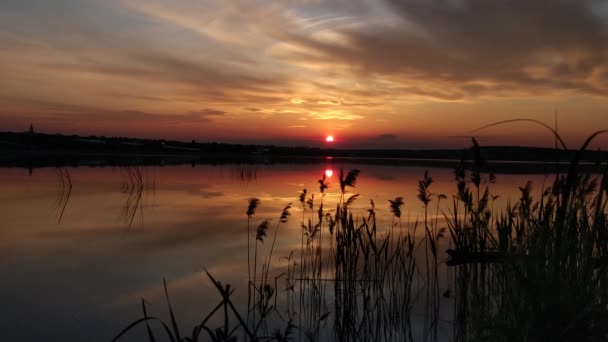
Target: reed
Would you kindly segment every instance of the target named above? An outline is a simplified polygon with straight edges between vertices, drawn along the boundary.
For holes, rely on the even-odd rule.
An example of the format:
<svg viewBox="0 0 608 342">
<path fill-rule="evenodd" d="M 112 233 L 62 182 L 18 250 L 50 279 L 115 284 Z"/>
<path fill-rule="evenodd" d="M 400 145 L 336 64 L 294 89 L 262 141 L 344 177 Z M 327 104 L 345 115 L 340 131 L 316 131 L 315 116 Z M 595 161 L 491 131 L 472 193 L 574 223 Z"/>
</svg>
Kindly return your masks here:
<svg viewBox="0 0 608 342">
<path fill-rule="evenodd" d="M 451 327 L 450 340 L 462 341 L 536 341 L 541 339 L 595 341 L 605 340 L 608 331 L 608 285 L 608 165 L 603 165 L 600 176 L 578 173 L 580 154 L 586 149 L 595 134 L 582 147 L 565 175 L 557 174 L 551 186 L 542 186 L 538 196 L 533 183 L 522 184 L 519 201 L 495 209 L 496 194 L 492 190 L 497 177 L 488 169 L 477 141 L 473 139 L 473 160 L 468 168 L 464 162 L 455 169 L 455 191 L 450 201 L 446 195 L 432 192 L 433 179 L 427 171 L 419 182 L 417 197 L 424 208 L 424 216 L 403 226 L 401 218 L 406 206 L 401 196 L 387 202 L 392 215 L 390 227 L 379 227 L 376 217 L 377 207 L 371 200 L 369 209 L 362 213 L 351 208 L 360 196 L 354 192 L 360 174 L 359 170 L 339 171 L 339 199 L 333 208 L 324 197 L 330 187 L 325 176 L 319 179 L 319 192 L 303 190 L 298 199 L 302 208 L 300 249 L 281 259 L 286 261 L 286 272 L 271 267 L 280 227 L 288 221 L 291 204 L 285 206 L 274 229 L 271 245 L 258 277 L 258 244 L 264 243 L 271 220 L 262 220 L 252 237 L 250 220 L 261 201 L 251 198 L 248 209 L 247 235 L 254 239 L 253 264 L 248 256 L 250 286 L 248 292 L 247 319 L 243 320 L 231 298 L 233 290 L 229 285 L 224 286 L 206 272 L 221 297 L 218 306 L 196 326 L 191 337 L 180 335 L 166 291 L 172 321 L 168 324 L 149 315 L 142 300 L 143 318 L 130 325 L 117 336 L 116 341 L 137 325 L 145 323 L 149 339 L 153 342 L 153 330 L 149 323 L 158 322 L 171 341 L 197 341 L 204 330 L 211 340 L 232 341 L 238 337 L 248 340 L 286 341 L 295 339 L 317 341 L 335 340 L 346 341 L 437 341 L 446 337 L 444 327 Z M 207 326 L 210 316 L 224 312 L 224 324 L 215 330 Z M 453 313 L 443 317 L 441 306 L 453 307 Z M 447 285 L 439 280 L 444 269 L 447 275 Z M 284 287 L 278 286 L 281 279 L 286 283 Z"/>
</svg>

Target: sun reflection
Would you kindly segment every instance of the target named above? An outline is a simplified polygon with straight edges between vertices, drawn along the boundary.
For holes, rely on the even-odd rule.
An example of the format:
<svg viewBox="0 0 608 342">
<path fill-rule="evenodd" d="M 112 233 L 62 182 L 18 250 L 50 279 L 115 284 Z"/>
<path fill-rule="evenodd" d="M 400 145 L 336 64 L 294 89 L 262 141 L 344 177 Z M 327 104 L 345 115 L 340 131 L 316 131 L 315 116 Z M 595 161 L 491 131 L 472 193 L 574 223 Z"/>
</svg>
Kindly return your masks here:
<svg viewBox="0 0 608 342">
<path fill-rule="evenodd" d="M 325 172 L 325 174 L 327 178 L 332 177 L 333 174 L 333 170 L 331 169 L 326 169 Z"/>
</svg>

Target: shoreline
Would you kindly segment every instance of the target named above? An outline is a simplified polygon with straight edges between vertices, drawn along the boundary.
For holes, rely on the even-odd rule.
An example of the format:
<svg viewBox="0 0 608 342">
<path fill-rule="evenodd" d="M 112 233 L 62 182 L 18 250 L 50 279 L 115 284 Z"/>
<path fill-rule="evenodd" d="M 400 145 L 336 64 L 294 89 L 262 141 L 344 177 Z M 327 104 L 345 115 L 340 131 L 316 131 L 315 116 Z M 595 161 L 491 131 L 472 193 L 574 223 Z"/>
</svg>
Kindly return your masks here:
<svg viewBox="0 0 608 342">
<path fill-rule="evenodd" d="M 93 153 L 60 151 L 23 151 L 19 153 L 13 152 L 0 152 L 0 168 L 19 168 L 32 169 L 52 167 L 98 167 L 131 166 L 135 165 L 150 166 L 209 165 L 262 165 L 285 164 L 354 165 L 379 165 L 401 167 L 453 168 L 460 164 L 462 160 L 452 159 L 424 158 L 367 157 L 286 155 L 231 153 L 197 154 L 161 154 L 139 153 Z M 486 161 L 485 172 L 500 174 L 553 174 L 567 171 L 570 162 L 562 160 L 558 162 L 521 160 L 490 160 Z M 580 163 L 579 168 L 582 172 L 595 173 L 600 173 L 604 172 L 603 163 L 585 161 Z M 465 160 L 464 164 L 467 168 L 471 166 L 471 161 Z"/>
</svg>

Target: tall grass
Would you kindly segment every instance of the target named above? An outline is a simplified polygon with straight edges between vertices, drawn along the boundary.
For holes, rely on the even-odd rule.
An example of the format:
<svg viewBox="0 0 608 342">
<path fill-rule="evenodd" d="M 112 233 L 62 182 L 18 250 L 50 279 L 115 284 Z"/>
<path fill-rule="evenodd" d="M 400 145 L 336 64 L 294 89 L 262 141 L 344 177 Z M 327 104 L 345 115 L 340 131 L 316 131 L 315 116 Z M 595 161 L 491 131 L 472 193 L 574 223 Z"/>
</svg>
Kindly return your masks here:
<svg viewBox="0 0 608 342">
<path fill-rule="evenodd" d="M 551 186 L 541 186 L 538 199 L 534 183 L 521 184 L 519 201 L 495 209 L 496 196 L 492 188 L 496 178 L 489 170 L 477 141 L 473 140 L 474 159 L 468 168 L 464 162 L 454 170 L 455 191 L 452 197 L 433 192 L 433 179 L 427 171 L 419 181 L 417 197 L 424 210 L 424 216 L 402 224 L 403 196 L 387 202 L 392 216 L 390 226 L 379 226 L 376 217 L 376 204 L 371 200 L 369 210 L 362 213 L 352 208 L 359 195 L 354 192 L 360 174 L 359 170 L 339 171 L 339 200 L 329 210 L 325 195 L 330 187 L 325 176 L 319 179 L 319 192 L 303 190 L 298 199 L 302 208 L 300 249 L 283 258 L 287 267 L 273 269 L 273 257 L 280 230 L 289 220 L 291 204 L 285 206 L 274 226 L 271 244 L 266 256 L 258 255 L 258 245 L 265 243 L 271 220 L 261 220 L 253 237 L 251 221 L 260 200 L 250 199 L 247 215 L 248 253 L 253 242 L 253 263 L 248 255 L 249 284 L 246 320 L 231 299 L 233 289 L 220 283 L 207 273 L 221 297 L 220 304 L 195 328 L 191 337 L 180 337 L 175 320 L 160 326 L 176 341 L 197 341 L 205 330 L 209 339 L 225 341 L 239 337 L 254 340 L 433 341 L 445 338 L 460 341 L 536 341 L 542 339 L 596 341 L 605 340 L 608 333 L 608 166 L 604 166 L 600 177 L 578 173 L 579 154 L 586 149 L 593 136 L 583 146 L 566 175 L 557 175 Z M 158 320 L 147 316 L 145 302 L 142 306 L 144 317 L 121 332 L 117 339 L 137 325 Z M 224 324 L 215 330 L 207 326 L 210 317 L 224 312 Z M 453 313 L 446 315 L 441 307 L 453 307 Z M 154 341 L 152 328 L 147 327 L 149 338 Z M 454 327 L 446 337 L 446 326 Z M 448 276 L 441 280 L 444 269 Z"/>
<path fill-rule="evenodd" d="M 457 277 L 457 323 L 456 336 L 458 340 L 538 340 L 542 339 L 569 340 L 605 340 L 608 332 L 607 287 L 606 279 L 608 234 L 606 193 L 608 189 L 607 166 L 603 167 L 602 176 L 581 175 L 577 171 L 578 160 L 574 159 L 567 175 L 558 175 L 551 186 L 541 188 L 539 200 L 533 197 L 533 185 L 529 182 L 520 188 L 521 196 L 518 202 L 495 214 L 488 208 L 489 192 L 487 186 L 481 197 L 475 197 L 464 183 L 464 177 L 459 177 L 460 196 L 454 201 L 455 212 L 461 206 L 464 211 L 462 215 L 452 213 L 449 223 L 456 249 L 450 251 L 452 265 L 459 265 Z M 479 183 L 473 169 L 473 192 L 479 193 Z M 588 141 L 581 150 L 586 148 Z"/>
</svg>

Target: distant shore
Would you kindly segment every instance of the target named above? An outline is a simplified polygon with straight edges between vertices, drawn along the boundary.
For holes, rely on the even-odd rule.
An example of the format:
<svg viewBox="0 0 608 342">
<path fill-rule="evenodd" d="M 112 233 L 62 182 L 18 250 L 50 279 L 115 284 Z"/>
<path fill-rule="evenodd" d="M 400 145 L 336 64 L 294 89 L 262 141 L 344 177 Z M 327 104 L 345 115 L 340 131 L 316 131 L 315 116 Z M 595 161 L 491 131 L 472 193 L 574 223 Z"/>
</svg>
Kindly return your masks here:
<svg viewBox="0 0 608 342">
<path fill-rule="evenodd" d="M 126 138 L 122 137 L 108 137 L 49 134 L 29 132 L 16 133 L 3 131 L 0 135 L 0 167 L 12 167 L 35 168 L 43 167 L 84 166 L 92 167 L 137 165 L 225 164 L 317 163 L 322 164 L 338 163 L 343 164 L 373 164 L 403 166 L 419 166 L 452 168 L 461 162 L 473 159 L 473 152 L 469 149 L 446 149 L 424 150 L 389 149 L 327 149 L 304 147 L 290 147 L 266 145 L 247 145 L 210 142 L 189 142 Z M 575 152 L 545 148 L 508 146 L 481 147 L 482 156 L 487 160 L 487 168 L 489 172 L 502 173 L 552 173 L 565 170 Z M 608 151 L 585 151 L 582 167 L 589 172 L 599 171 L 599 166 L 608 160 Z"/>
</svg>

